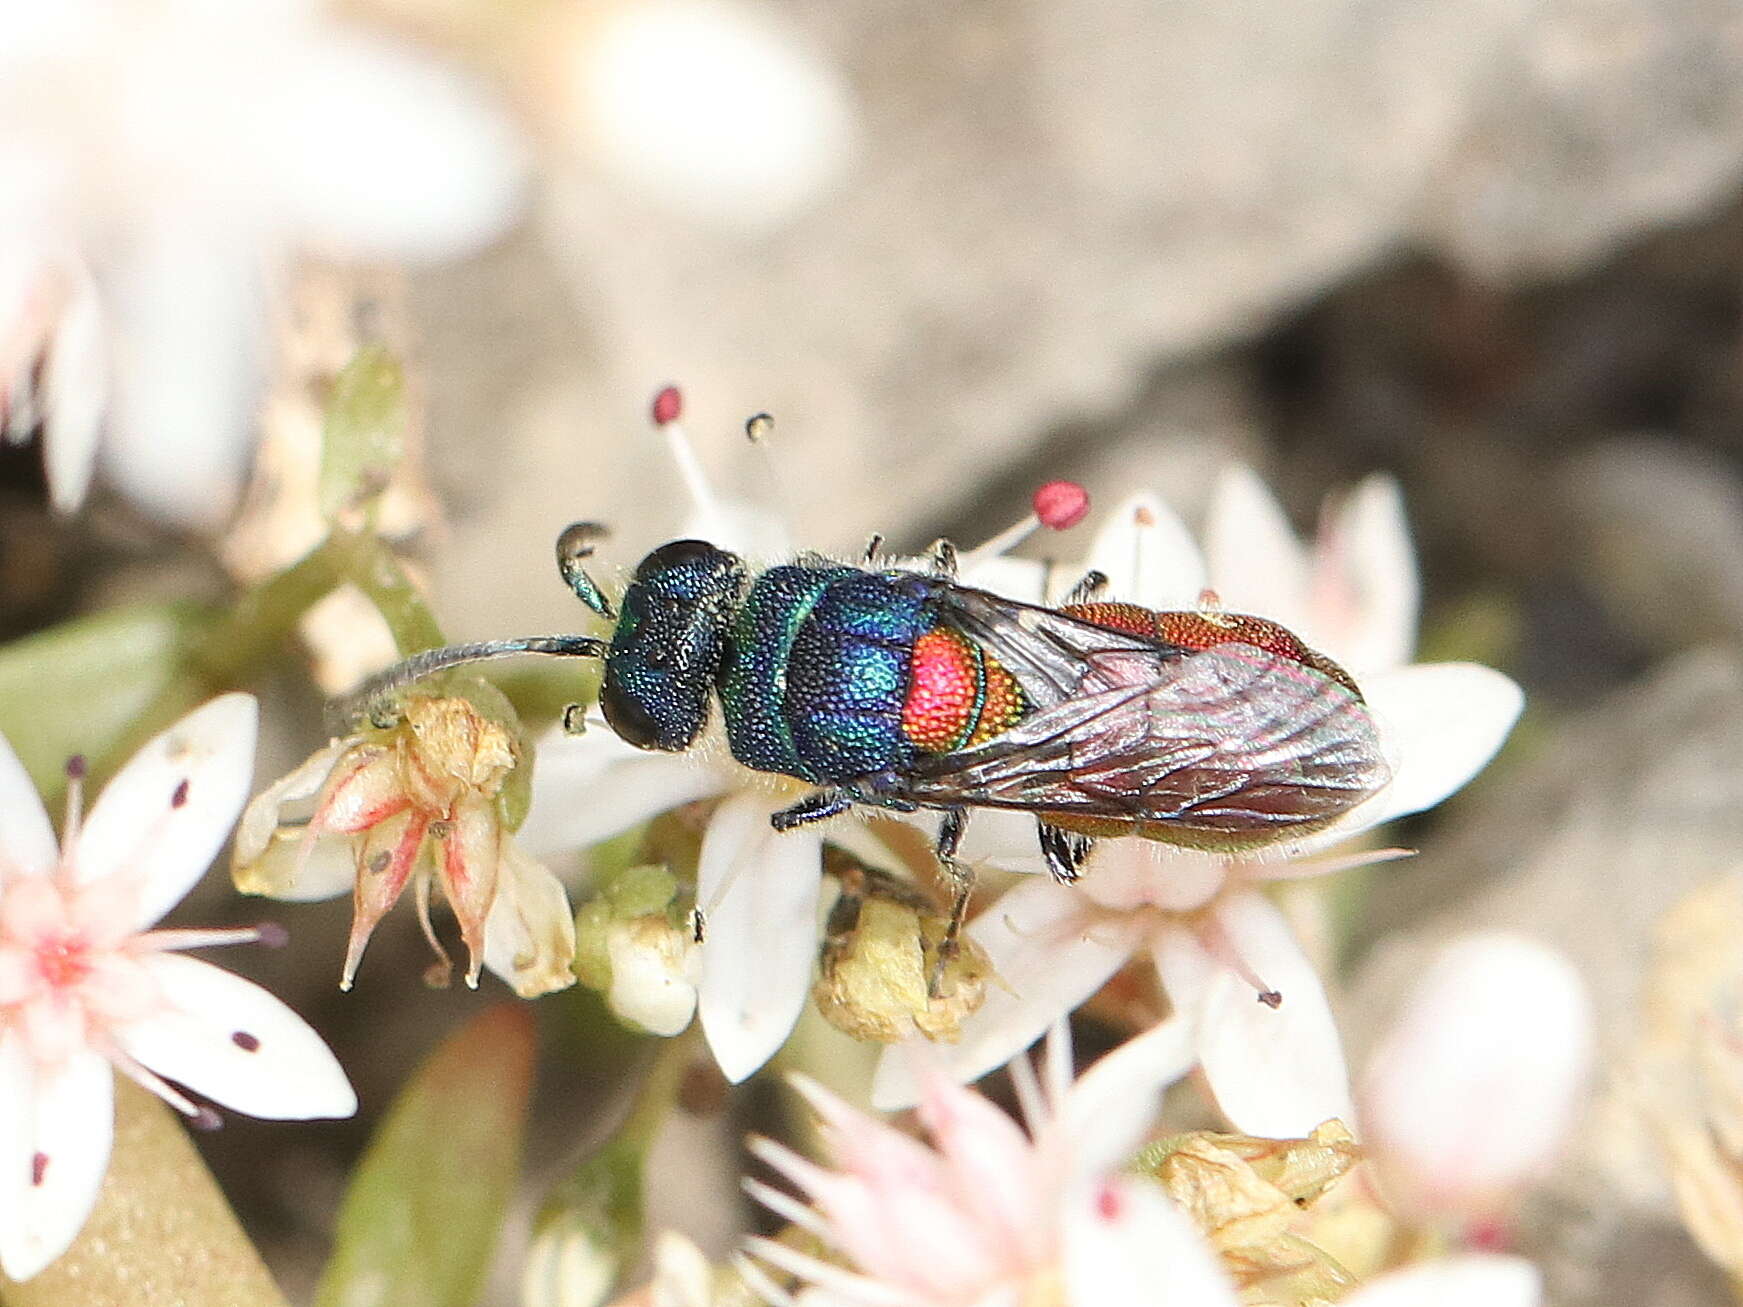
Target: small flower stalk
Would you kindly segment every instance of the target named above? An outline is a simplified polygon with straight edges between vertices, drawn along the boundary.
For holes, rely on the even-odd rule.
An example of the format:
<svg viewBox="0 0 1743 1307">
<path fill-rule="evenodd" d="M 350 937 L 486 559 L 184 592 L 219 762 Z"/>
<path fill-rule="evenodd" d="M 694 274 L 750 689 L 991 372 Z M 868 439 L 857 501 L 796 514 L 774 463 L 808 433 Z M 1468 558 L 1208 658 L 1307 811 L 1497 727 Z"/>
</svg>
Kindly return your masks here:
<svg viewBox="0 0 1743 1307">
<path fill-rule="evenodd" d="M 508 785 L 522 759 L 514 732 L 463 697 L 410 696 L 399 705 L 391 720 L 332 742 L 256 798 L 243 815 L 234 853 L 233 878 L 242 892 L 294 899 L 324 898 L 351 889 L 355 909 L 340 985 L 350 989 L 371 933 L 410 885 L 420 924 L 438 959 L 426 977 L 433 985 L 447 984 L 452 965 L 428 915 L 432 886 L 439 886 L 456 918 L 468 956 L 465 982 L 474 988 L 486 964 L 526 998 L 573 984 L 574 930 L 566 895 L 552 873 L 517 848 L 508 830 L 509 805 L 516 792 Z M 286 809 L 312 800 L 312 810 L 301 822 L 287 819 Z"/>
<path fill-rule="evenodd" d="M 113 1068 L 197 1122 L 216 1124 L 216 1113 L 197 1095 L 250 1115 L 274 1119 L 344 1118 L 356 1110 L 356 1098 L 341 1068 L 318 1035 L 270 994 L 184 951 L 217 945 L 273 941 L 283 933 L 266 926 L 225 929 L 151 928 L 200 878 L 227 837 L 245 798 L 252 767 L 257 706 L 248 695 L 228 694 L 206 704 L 148 743 L 109 784 L 87 818 L 83 812 L 83 763 L 69 764 L 68 811 L 58 846 L 44 810 L 12 749 L 0 739 L 0 1121 L 0 1267 L 13 1280 L 30 1279 L 69 1247 L 92 1209 L 109 1160 L 113 1127 Z"/>
</svg>

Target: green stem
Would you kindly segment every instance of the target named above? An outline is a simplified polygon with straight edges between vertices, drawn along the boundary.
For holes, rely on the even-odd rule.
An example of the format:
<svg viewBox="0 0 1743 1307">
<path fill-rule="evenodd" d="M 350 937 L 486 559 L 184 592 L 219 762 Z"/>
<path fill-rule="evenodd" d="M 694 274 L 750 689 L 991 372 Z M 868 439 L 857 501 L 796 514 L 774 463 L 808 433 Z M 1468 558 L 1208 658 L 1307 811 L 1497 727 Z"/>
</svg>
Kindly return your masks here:
<svg viewBox="0 0 1743 1307">
<path fill-rule="evenodd" d="M 444 636 L 419 591 L 408 578 L 396 555 L 373 534 L 346 532 L 336 526 L 328 543 L 344 557 L 344 579 L 359 587 L 386 621 L 401 656 L 444 645 Z"/>
</svg>

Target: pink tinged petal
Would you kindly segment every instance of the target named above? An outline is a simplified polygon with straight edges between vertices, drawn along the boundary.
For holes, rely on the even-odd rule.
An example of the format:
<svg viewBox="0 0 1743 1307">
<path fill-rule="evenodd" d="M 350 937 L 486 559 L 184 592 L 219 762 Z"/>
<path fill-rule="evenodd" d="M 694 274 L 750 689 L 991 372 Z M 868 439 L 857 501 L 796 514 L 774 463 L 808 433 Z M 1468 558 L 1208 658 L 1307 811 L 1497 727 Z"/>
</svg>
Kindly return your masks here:
<svg viewBox="0 0 1743 1307">
<path fill-rule="evenodd" d="M 463 797 L 436 848 L 442 886 L 457 920 L 470 957 L 466 983 L 475 989 L 485 956 L 485 919 L 497 894 L 500 832 L 492 801 L 471 793 Z"/>
<path fill-rule="evenodd" d="M 1342 1046 L 1322 985 L 1280 912 L 1259 893 L 1243 893 L 1226 898 L 1214 910 L 1224 941 L 1282 1000 L 1275 1009 L 1259 1001 L 1253 986 L 1229 968 L 1184 927 L 1170 926 L 1158 933 L 1154 943 L 1155 961 L 1172 1003 L 1197 1026 L 1201 1065 L 1219 1106 L 1239 1132 L 1273 1138 L 1303 1137 L 1328 1118 L 1354 1119 Z"/>
<path fill-rule="evenodd" d="M 968 933 L 986 950 L 997 975 L 983 1006 L 964 1023 L 959 1043 L 941 1049 L 947 1073 L 959 1081 L 972 1080 L 1000 1066 L 1034 1042 L 1060 1016 L 1068 1014 L 1098 990 L 1124 963 L 1140 940 L 1141 925 L 1135 917 L 1099 917 L 1093 903 L 1075 889 L 1038 878 L 1026 880 L 1000 898 L 970 924 Z M 911 1106 L 921 1095 L 909 1056 L 898 1048 L 884 1053 L 874 1079 L 872 1101 L 883 1111 Z"/>
<path fill-rule="evenodd" d="M 157 954 L 144 962 L 163 992 L 164 1004 L 157 1014 L 125 1025 L 115 1033 L 123 1050 L 149 1069 L 227 1107 L 259 1118 L 292 1120 L 347 1117 L 356 1111 L 356 1097 L 342 1069 L 319 1035 L 286 1006 L 260 987 L 200 960 L 176 954 Z"/>
<path fill-rule="evenodd" d="M 573 965 L 576 945 L 573 912 L 561 882 L 544 866 L 520 851 L 513 841 L 504 836 L 500 855 L 497 893 L 484 925 L 484 963 L 522 998 L 530 998 L 575 984 Z"/>
<path fill-rule="evenodd" d="M 1100 571 L 1109 579 L 1105 595 L 1114 600 L 1136 603 L 1156 609 L 1186 609 L 1194 607 L 1206 583 L 1205 563 L 1190 533 L 1174 511 L 1156 495 L 1142 491 L 1121 502 L 1108 515 L 1090 547 L 1086 570 Z"/>
<path fill-rule="evenodd" d="M 1066 1096 L 1057 1127 L 1069 1142 L 1068 1149 L 1076 1175 L 1087 1176 L 1106 1174 L 1126 1164 L 1141 1145 L 1154 1120 L 1162 1092 L 1186 1074 L 1198 1060 L 1195 1032 L 1186 1019 L 1177 1015 L 1131 1039 L 1097 1061 L 1077 1081 Z"/>
<path fill-rule="evenodd" d="M 9 743 L 0 735 L 0 886 L 16 875 L 46 876 L 56 868 L 59 854 L 52 826 L 36 789 Z"/>
<path fill-rule="evenodd" d="M 1422 1211 L 1477 1217 L 1486 1215 L 1544 1167 L 1568 1130 L 1581 1099 L 1591 1063 L 1594 1017 L 1579 973 L 1562 955 L 1522 937 L 1495 932 L 1462 937 L 1444 950 L 1414 985 L 1393 1028 L 1372 1058 L 1362 1084 L 1362 1127 L 1399 1198 Z"/>
<path fill-rule="evenodd" d="M 1005 1112 L 978 1094 L 960 1087 L 937 1072 L 925 1077 L 918 1115 L 947 1166 L 946 1181 L 957 1204 L 974 1215 L 977 1224 L 1012 1247 L 1034 1246 L 1048 1236 L 1051 1214 L 1039 1191 L 1043 1179 L 1030 1138 Z"/>
<path fill-rule="evenodd" d="M 1316 542 L 1311 587 L 1311 624 L 1304 637 L 1359 676 L 1404 665 L 1409 661 L 1415 645 L 1419 603 L 1418 571 L 1400 487 L 1394 478 L 1378 473 L 1365 479 L 1340 503 L 1324 516 Z"/>
<path fill-rule="evenodd" d="M 1518 1257 L 1474 1254 L 1424 1262 L 1382 1275 L 1343 1299 L 1344 1307 L 1471 1307 L 1472 1303 L 1486 1307 L 1538 1307 L 1542 1294 L 1541 1276 L 1532 1264 Z"/>
<path fill-rule="evenodd" d="M 17 1209 L 0 1229 L 0 1267 L 14 1280 L 29 1279 L 57 1258 L 71 1245 L 90 1213 L 109 1160 L 113 1131 L 113 1075 L 107 1062 L 98 1054 L 81 1049 L 51 1071 L 37 1070 L 28 1096 L 26 1152 L 3 1158 L 7 1166 L 23 1173 L 7 1176 L 6 1185 L 20 1184 Z"/>
<path fill-rule="evenodd" d="M 1524 705 L 1523 692 L 1510 678 L 1495 670 L 1473 663 L 1414 664 L 1369 678 L 1362 689 L 1376 720 L 1393 773 L 1390 783 L 1319 836 L 1304 842 L 1302 847 L 1321 847 L 1392 819 L 1434 807 L 1463 786 L 1491 759 L 1506 738 Z"/>
<path fill-rule="evenodd" d="M 251 783 L 258 708 L 251 695 L 234 693 L 217 697 L 147 743 L 106 786 L 86 822 L 71 859 L 81 885 L 112 878 L 117 893 L 130 893 L 135 926 L 142 928 L 154 922 L 178 902 L 201 877 L 225 841 L 245 801 Z"/>
<path fill-rule="evenodd" d="M 1224 470 L 1215 487 L 1205 526 L 1205 549 L 1210 584 L 1227 610 L 1264 616 L 1312 639 L 1307 555 L 1282 509 L 1260 478 L 1247 466 L 1236 465 Z"/>
<path fill-rule="evenodd" d="M 657 814 L 725 791 L 728 783 L 720 770 L 693 756 L 643 752 L 623 742 L 602 726 L 577 737 L 554 731 L 538 742 L 530 811 L 516 838 L 533 856 L 548 857 L 598 843 L 648 820 Z"/>
<path fill-rule="evenodd" d="M 232 862 L 232 880 L 239 892 L 287 901 L 302 902 L 325 900 L 350 891 L 357 877 L 359 836 L 318 836 L 304 828 L 289 827 L 273 832 L 263 853 L 248 863 Z"/>
<path fill-rule="evenodd" d="M 782 801 L 757 793 L 740 793 L 722 802 L 704 834 L 698 866 L 698 900 L 706 914 L 698 1006 L 705 1037 L 723 1073 L 735 1084 L 756 1071 L 786 1039 L 806 1002 L 819 947 L 818 909 L 821 881 L 821 838 L 807 829 L 777 834 L 768 821 Z"/>
<path fill-rule="evenodd" d="M 1122 1177 L 1083 1187 L 1067 1204 L 1062 1222 L 1065 1301 L 1072 1307 L 1235 1307 L 1240 1300 L 1215 1254 L 1193 1225 L 1154 1183 L 1140 1179 Z"/>
<path fill-rule="evenodd" d="M 408 812 L 375 826 L 362 846 L 353 895 L 353 919 L 340 985 L 342 989 L 349 989 L 373 929 L 398 900 L 416 864 L 429 823 L 420 813 Z"/>
<path fill-rule="evenodd" d="M 321 789 L 308 827 L 318 836 L 336 833 L 349 834 L 366 830 L 410 807 L 410 798 L 397 760 L 389 749 L 373 746 L 356 746 L 344 756 L 330 774 Z"/>
<path fill-rule="evenodd" d="M 103 334 L 102 314 L 94 285 L 82 263 L 69 259 L 64 268 L 68 296 L 60 314 L 44 365 L 42 401 L 45 409 L 44 463 L 51 501 L 58 512 L 69 513 L 83 503 L 94 469 L 104 409 L 107 404 L 109 365 Z"/>
</svg>

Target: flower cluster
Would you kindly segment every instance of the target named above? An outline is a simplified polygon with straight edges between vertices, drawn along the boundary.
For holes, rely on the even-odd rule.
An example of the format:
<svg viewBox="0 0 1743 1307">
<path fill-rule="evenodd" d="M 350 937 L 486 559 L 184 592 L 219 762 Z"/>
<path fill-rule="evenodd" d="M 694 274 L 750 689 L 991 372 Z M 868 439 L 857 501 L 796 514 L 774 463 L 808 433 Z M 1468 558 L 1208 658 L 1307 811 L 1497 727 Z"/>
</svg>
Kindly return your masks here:
<svg viewBox="0 0 1743 1307">
<path fill-rule="evenodd" d="M 246 797 L 252 770 L 256 709 L 252 697 L 232 693 L 213 700 L 149 742 L 109 783 L 87 817 L 81 811 L 83 763 L 70 764 L 67 818 L 58 847 L 46 813 L 15 754 L 0 738 L 0 1119 L 0 1265 L 13 1280 L 30 1278 L 69 1247 L 95 1202 L 112 1143 L 112 1067 L 195 1119 L 212 1119 L 212 1111 L 175 1085 L 246 1114 L 281 1120 L 350 1116 L 357 1102 L 343 1071 L 314 1031 L 263 989 L 183 953 L 190 948 L 271 939 L 271 929 L 151 929 L 197 882 L 223 844 Z"/>
</svg>

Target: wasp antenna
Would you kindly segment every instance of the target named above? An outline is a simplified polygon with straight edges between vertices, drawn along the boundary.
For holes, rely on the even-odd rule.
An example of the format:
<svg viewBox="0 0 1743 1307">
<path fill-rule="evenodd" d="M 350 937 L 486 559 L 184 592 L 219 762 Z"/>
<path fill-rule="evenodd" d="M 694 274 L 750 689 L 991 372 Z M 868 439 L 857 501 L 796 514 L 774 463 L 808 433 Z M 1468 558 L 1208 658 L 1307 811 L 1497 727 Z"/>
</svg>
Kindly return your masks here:
<svg viewBox="0 0 1743 1307">
<path fill-rule="evenodd" d="M 558 537 L 555 550 L 560 574 L 573 593 L 589 608 L 608 620 L 614 620 L 616 616 L 614 608 L 597 584 L 580 564 L 593 554 L 595 543 L 609 534 L 608 528 L 599 523 L 582 521 L 571 524 Z"/>
<path fill-rule="evenodd" d="M 345 729 L 368 713 L 378 701 L 430 675 L 459 666 L 528 654 L 575 657 L 604 658 L 609 650 L 609 642 L 591 637 L 562 635 L 516 638 L 442 647 L 417 653 L 369 678 L 349 694 L 331 702 L 328 715 Z"/>
</svg>

